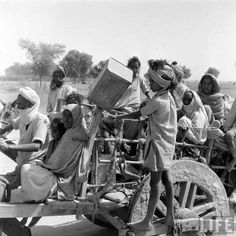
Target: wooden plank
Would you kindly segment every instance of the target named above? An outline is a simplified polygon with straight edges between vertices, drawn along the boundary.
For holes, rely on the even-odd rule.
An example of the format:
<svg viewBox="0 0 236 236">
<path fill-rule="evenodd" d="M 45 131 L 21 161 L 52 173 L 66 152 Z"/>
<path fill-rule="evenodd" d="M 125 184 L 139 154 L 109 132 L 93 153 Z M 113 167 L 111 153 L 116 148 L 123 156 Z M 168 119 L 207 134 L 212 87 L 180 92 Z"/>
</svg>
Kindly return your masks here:
<svg viewBox="0 0 236 236">
<path fill-rule="evenodd" d="M 215 202 L 211 202 L 209 203 L 208 203 L 198 206 L 192 208 L 192 209 L 196 214 L 200 215 L 212 208 L 215 208 L 216 204 Z"/>
<path fill-rule="evenodd" d="M 159 212 L 162 212 L 160 213 L 164 216 L 166 216 L 167 210 L 167 209 L 164 203 L 159 199 L 157 203 L 156 209 L 157 208 Z"/>
<path fill-rule="evenodd" d="M 25 217 L 49 216 L 70 215 L 75 215 L 77 210 L 79 209 L 83 209 L 83 210 L 82 214 L 87 212 L 90 213 L 93 211 L 94 207 L 94 203 L 90 202 L 86 202 L 64 201 L 57 201 L 53 200 L 55 201 L 50 201 L 47 203 L 37 203 L 33 204 L 23 203 L 7 203 L 1 202 L 0 205 L 0 218 L 4 218 Z"/>
<path fill-rule="evenodd" d="M 211 219 L 215 217 L 216 215 L 216 211 L 214 210 L 215 211 L 211 211 L 203 215 L 200 216 L 203 217 L 205 218 L 203 219 Z"/>
<path fill-rule="evenodd" d="M 99 214 L 101 215 L 110 223 L 118 230 L 120 230 L 126 226 L 126 225 L 119 217 L 115 217 L 111 215 L 107 212 L 103 210 L 99 210 L 98 213 Z"/>
<path fill-rule="evenodd" d="M 155 225 L 154 223 L 154 227 L 149 231 L 134 231 L 128 228 L 119 230 L 118 235 L 119 236 L 133 235 L 138 236 L 150 236 L 165 235 L 167 234 L 168 226 L 163 224 L 159 224 Z M 133 232 L 133 234 L 127 234 L 127 232 Z"/>
<path fill-rule="evenodd" d="M 193 207 L 196 194 L 197 189 L 197 185 L 193 183 L 192 182 L 190 187 L 188 196 L 186 204 L 186 208 L 192 209 L 191 208 Z"/>
<path fill-rule="evenodd" d="M 22 203 L 18 204 L 10 203 L 1 203 L 0 206 L 0 218 L 4 218 L 25 217 L 30 217 L 45 216 L 66 215 L 72 215 L 76 213 L 76 205 L 74 205 L 74 209 L 65 207 L 55 208 L 49 205 L 41 203 L 42 204 L 28 204 Z"/>
<path fill-rule="evenodd" d="M 180 185 L 180 192 L 179 199 L 180 207 L 184 208 L 186 207 L 187 199 L 188 197 L 191 184 L 191 183 L 187 181 L 185 182 L 181 182 Z"/>
</svg>

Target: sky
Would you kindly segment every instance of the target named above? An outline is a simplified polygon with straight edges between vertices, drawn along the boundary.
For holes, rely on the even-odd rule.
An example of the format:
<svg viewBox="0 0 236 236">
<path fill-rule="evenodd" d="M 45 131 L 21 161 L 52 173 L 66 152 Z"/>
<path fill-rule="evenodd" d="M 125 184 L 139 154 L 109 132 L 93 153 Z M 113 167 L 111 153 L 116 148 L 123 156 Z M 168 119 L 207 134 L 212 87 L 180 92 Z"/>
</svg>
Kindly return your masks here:
<svg viewBox="0 0 236 236">
<path fill-rule="evenodd" d="M 220 70 L 219 80 L 228 81 L 236 81 L 236 0 L 0 0 L 0 75 L 4 75 L 4 70 L 15 62 L 23 63 L 28 62 L 25 51 L 19 47 L 19 39 L 29 39 L 37 44 L 41 42 L 50 43 L 59 43 L 66 46 L 66 53 L 70 50 L 77 50 L 92 55 L 94 64 L 112 57 L 126 65 L 128 60 L 131 56 L 138 56 L 142 62 L 141 75 L 147 71 L 147 60 L 152 59 L 166 59 L 170 61 L 175 61 L 191 69 L 192 74 L 191 79 L 199 80 L 209 67 L 214 67 Z"/>
</svg>

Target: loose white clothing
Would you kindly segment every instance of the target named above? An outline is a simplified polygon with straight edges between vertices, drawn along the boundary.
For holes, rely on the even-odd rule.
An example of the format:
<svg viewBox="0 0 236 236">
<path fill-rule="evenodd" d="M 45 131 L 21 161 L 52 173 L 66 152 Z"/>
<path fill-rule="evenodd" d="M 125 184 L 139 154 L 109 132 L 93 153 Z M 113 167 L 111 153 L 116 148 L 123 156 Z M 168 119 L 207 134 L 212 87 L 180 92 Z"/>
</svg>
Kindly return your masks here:
<svg viewBox="0 0 236 236">
<path fill-rule="evenodd" d="M 49 89 L 48 100 L 47 108 L 47 112 L 51 112 L 56 111 L 56 112 L 61 111 L 61 108 L 63 107 L 58 107 L 58 100 L 65 100 L 65 97 L 74 89 L 71 86 L 63 84 L 62 87 L 58 88 L 54 90 Z"/>
<path fill-rule="evenodd" d="M 164 170 L 169 169 L 172 163 L 173 158 L 175 150 L 175 146 L 177 130 L 177 119 L 176 108 L 174 100 L 171 94 L 167 91 L 163 91 L 163 92 L 155 94 L 152 99 L 148 101 L 146 105 L 141 109 L 142 116 L 148 116 L 149 118 L 147 136 L 144 155 L 145 160 L 143 165 L 150 170 L 156 172 L 160 170 Z"/>
</svg>

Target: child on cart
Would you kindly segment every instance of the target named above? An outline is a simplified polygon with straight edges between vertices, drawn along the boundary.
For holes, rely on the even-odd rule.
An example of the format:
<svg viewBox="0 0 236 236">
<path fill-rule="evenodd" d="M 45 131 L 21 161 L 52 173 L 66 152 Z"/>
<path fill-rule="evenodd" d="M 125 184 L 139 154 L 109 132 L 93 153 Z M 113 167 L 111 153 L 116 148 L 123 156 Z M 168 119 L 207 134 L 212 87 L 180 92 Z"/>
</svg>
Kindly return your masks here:
<svg viewBox="0 0 236 236">
<path fill-rule="evenodd" d="M 173 197 L 173 186 L 170 178 L 169 171 L 175 150 L 175 145 L 177 130 L 177 117 L 175 103 L 170 91 L 176 85 L 174 72 L 170 67 L 161 61 L 150 60 L 147 76 L 150 82 L 150 88 L 156 94 L 148 101 L 146 105 L 137 111 L 128 114 L 113 116 L 117 119 L 126 119 L 130 118 L 136 119 L 142 116 L 149 116 L 146 144 L 144 154 L 144 167 L 148 169 L 151 173 L 150 187 L 151 189 L 146 217 L 140 222 L 131 223 L 129 226 L 136 231 L 148 231 L 152 229 L 152 221 L 160 193 L 160 185 L 161 179 L 166 189 L 167 205 L 167 216 L 159 222 L 167 225 L 171 227 L 174 223 Z"/>
</svg>

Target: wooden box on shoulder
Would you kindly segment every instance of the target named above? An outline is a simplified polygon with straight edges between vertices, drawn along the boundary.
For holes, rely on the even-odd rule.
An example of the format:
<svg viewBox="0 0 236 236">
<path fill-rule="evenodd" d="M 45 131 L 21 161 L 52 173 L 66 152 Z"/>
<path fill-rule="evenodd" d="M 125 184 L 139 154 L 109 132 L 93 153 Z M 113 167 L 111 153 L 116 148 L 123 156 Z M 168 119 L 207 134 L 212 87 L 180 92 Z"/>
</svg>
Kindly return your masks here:
<svg viewBox="0 0 236 236">
<path fill-rule="evenodd" d="M 105 66 L 96 79 L 96 80 L 90 89 L 89 93 L 88 94 L 88 99 L 99 107 L 108 111 L 112 110 L 117 102 L 121 97 L 132 81 L 133 72 L 128 68 L 119 62 L 112 58 L 110 58 L 107 62 L 106 66 Z"/>
</svg>

